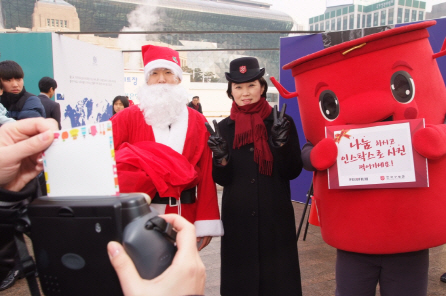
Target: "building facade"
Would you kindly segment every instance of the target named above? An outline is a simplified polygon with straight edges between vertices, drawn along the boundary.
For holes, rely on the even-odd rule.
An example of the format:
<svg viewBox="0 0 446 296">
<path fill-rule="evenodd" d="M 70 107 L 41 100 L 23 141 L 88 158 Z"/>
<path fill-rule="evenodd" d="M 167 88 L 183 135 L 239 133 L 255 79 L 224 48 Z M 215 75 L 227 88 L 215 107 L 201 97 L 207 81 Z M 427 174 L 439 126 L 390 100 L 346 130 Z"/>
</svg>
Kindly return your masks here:
<svg viewBox="0 0 446 296">
<path fill-rule="evenodd" d="M 426 18 L 429 19 L 435 19 L 440 18 L 446 16 L 446 2 L 438 4 L 432 6 L 432 10 L 430 13 L 426 13 Z"/>
<path fill-rule="evenodd" d="M 36 2 L 34 8 L 32 16 L 32 31 L 42 32 L 55 31 L 80 31 L 80 21 L 75 7 L 72 5 L 62 0 L 41 0 Z"/>
<path fill-rule="evenodd" d="M 270 9 L 271 4 L 247 0 L 157 0 L 152 1 L 138 0 L 41 0 L 37 1 L 23 0 L 0 0 L 1 13 L 3 20 L 3 28 L 12 29 L 19 27 L 32 29 L 36 31 L 63 31 L 67 30 L 85 32 L 119 32 L 125 27 L 130 30 L 159 31 L 260 31 L 264 30 L 287 31 L 291 30 L 294 24 L 293 19 L 286 14 Z M 193 44 L 195 48 L 234 49 L 230 51 L 200 52 L 187 52 L 188 66 L 193 69 L 198 68 L 204 73 L 213 73 L 221 82 L 225 81 L 224 72 L 228 70 L 230 60 L 242 56 L 254 56 L 258 58 L 262 66 L 266 68 L 269 75 L 279 77 L 279 50 L 247 50 L 245 49 L 279 48 L 279 38 L 289 34 L 223 34 L 207 33 L 183 34 L 169 34 L 147 35 L 144 40 L 138 39 L 139 43 L 133 42 L 135 48 L 122 48 L 136 50 L 140 48 L 141 43 L 161 42 L 177 49 L 186 49 Z M 44 6 L 48 4 L 59 5 L 59 11 L 67 12 L 68 7 L 74 8 L 79 20 L 78 29 L 69 26 L 75 23 L 74 19 L 60 18 L 62 14 L 53 9 L 54 15 L 48 15 L 46 11 L 39 14 L 35 14 L 35 6 Z M 130 16 L 132 12 L 143 9 L 145 20 L 137 20 L 135 25 Z M 98 41 L 98 37 L 109 39 L 117 39 L 118 35 L 99 35 L 87 37 Z M 109 47 L 113 47 L 110 41 L 103 40 Z"/>
<path fill-rule="evenodd" d="M 326 10 L 324 14 L 310 18 L 309 25 L 310 30 L 323 31 L 340 31 L 398 24 L 417 21 L 423 21 L 426 17 L 426 2 L 414 0 L 399 0 L 375 1 L 370 5 L 370 1 L 355 0 L 354 4 L 330 7 Z"/>
</svg>

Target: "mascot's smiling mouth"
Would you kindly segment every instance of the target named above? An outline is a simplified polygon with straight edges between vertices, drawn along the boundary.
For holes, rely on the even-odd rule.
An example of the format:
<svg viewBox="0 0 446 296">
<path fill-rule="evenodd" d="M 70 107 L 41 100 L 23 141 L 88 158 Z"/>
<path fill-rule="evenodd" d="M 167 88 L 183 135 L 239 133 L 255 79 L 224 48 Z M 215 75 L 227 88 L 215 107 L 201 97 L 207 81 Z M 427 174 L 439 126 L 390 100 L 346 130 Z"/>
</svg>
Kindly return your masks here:
<svg viewBox="0 0 446 296">
<path fill-rule="evenodd" d="M 388 117 L 383 120 L 381 120 L 381 122 L 388 121 L 393 121 L 393 115 L 392 115 Z"/>
</svg>

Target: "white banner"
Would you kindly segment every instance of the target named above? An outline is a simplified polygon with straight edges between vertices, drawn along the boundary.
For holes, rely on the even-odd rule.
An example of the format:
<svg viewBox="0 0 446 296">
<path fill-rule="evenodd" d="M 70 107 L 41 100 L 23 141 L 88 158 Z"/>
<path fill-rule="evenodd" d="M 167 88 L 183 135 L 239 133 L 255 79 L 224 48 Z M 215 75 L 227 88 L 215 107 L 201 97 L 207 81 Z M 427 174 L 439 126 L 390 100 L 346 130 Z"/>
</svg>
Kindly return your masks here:
<svg viewBox="0 0 446 296">
<path fill-rule="evenodd" d="M 61 123 L 63 129 L 96 123 L 108 120 L 112 114 L 112 102 L 114 98 L 119 95 L 124 95 L 123 62 L 122 53 L 119 51 L 108 49 L 56 34 L 52 34 L 52 39 L 54 78 L 57 82 L 58 86 L 56 90 L 55 101 L 61 105 Z"/>
</svg>

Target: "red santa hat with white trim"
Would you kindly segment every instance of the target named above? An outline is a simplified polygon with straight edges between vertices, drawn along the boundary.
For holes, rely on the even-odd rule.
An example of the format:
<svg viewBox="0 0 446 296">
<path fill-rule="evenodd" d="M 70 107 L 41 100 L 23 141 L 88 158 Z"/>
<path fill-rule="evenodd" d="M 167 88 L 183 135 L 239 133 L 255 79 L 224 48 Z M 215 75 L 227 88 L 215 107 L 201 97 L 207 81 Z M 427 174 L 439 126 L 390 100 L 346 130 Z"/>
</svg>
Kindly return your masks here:
<svg viewBox="0 0 446 296">
<path fill-rule="evenodd" d="M 146 45 L 142 47 L 142 56 L 144 65 L 144 69 L 145 79 L 147 80 L 149 73 L 153 70 L 159 68 L 166 68 L 172 70 L 177 77 L 182 81 L 182 73 L 183 73 L 178 52 L 170 48 L 152 45 Z"/>
</svg>

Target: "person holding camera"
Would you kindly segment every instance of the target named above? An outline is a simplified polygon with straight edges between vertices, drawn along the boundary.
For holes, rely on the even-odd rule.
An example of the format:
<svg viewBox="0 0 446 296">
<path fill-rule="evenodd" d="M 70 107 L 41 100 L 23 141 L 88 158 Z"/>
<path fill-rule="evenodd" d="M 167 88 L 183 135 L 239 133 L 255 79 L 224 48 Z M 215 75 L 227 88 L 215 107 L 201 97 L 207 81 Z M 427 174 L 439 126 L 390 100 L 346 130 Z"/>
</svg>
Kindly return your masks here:
<svg viewBox="0 0 446 296">
<path fill-rule="evenodd" d="M 9 221 L 10 215 L 19 208 L 25 206 L 38 195 L 38 182 L 36 177 L 43 169 L 42 152 L 50 146 L 54 138 L 54 131 L 58 131 L 58 124 L 54 119 L 32 118 L 4 124 L 0 129 L 0 264 L 0 274 L 3 279 L 10 270 L 12 262 L 6 261 L 2 250 L 11 243 L 14 243 L 13 230 L 6 226 Z M 135 295 L 200 295 L 204 294 L 205 268 L 198 254 L 195 241 L 195 227 L 180 216 L 172 214 L 161 216 L 178 231 L 177 238 L 177 244 L 178 250 L 171 265 L 163 274 L 152 280 L 145 280 L 140 277 L 132 261 L 118 242 L 109 242 L 108 251 L 111 262 L 119 277 L 124 294 L 128 296 Z"/>
<path fill-rule="evenodd" d="M 12 286 L 18 277 L 19 270 L 14 268 L 16 265 L 16 256 L 17 248 L 15 247 L 14 236 L 15 232 L 9 220 L 23 207 L 38 196 L 39 186 L 37 176 L 43 169 L 43 164 L 41 158 L 41 154 L 53 141 L 53 131 L 58 130 L 57 122 L 52 119 L 36 118 L 32 118 L 6 123 L 0 127 L 0 238 L 0 279 L 2 280 L 0 290 L 4 290 Z"/>
<path fill-rule="evenodd" d="M 244 57 L 230 61 L 230 71 L 225 74 L 228 81 L 227 96 L 233 100 L 230 116 L 219 122 L 214 121 L 216 132 L 209 127 L 211 135 L 207 143 L 213 152 L 213 179 L 224 188 L 222 200 L 222 219 L 225 233 L 221 241 L 221 295 L 302 295 L 300 272 L 296 239 L 296 231 L 293 206 L 291 202 L 290 181 L 298 176 L 302 169 L 301 152 L 297 132 L 292 118 L 285 114 L 285 104 L 279 115 L 276 108 L 272 108 L 266 100 L 268 84 L 263 77 L 266 69 L 260 68 L 256 57 Z"/>
</svg>

